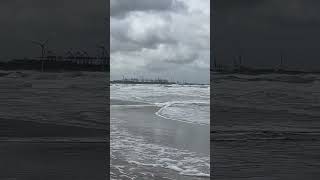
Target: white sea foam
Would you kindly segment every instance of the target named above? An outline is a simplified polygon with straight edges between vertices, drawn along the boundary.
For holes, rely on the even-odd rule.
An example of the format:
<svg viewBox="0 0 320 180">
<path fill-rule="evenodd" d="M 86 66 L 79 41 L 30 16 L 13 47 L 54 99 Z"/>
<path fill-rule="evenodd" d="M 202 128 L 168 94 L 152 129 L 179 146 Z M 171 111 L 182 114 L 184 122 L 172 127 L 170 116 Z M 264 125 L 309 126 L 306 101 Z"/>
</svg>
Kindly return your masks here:
<svg viewBox="0 0 320 180">
<path fill-rule="evenodd" d="M 134 164 L 140 166 L 146 166 L 154 168 L 162 168 L 177 171 L 180 175 L 193 176 L 209 177 L 210 167 L 210 159 L 207 155 L 188 151 L 166 146 L 156 144 L 147 142 L 142 136 L 133 136 L 127 131 L 118 124 L 122 124 L 121 120 L 111 118 L 111 167 L 117 167 L 115 160 L 118 157 L 124 158 L 124 160 L 131 164 Z M 130 174 L 130 172 L 126 172 L 126 174 Z"/>
<path fill-rule="evenodd" d="M 159 103 L 156 105 L 162 106 L 160 110 L 156 112 L 156 116 L 157 115 L 167 119 L 175 120 L 190 123 L 205 125 L 208 125 L 210 122 L 210 113 L 209 102 L 205 101 L 170 101 L 172 102 L 163 103 Z"/>
<path fill-rule="evenodd" d="M 126 178 L 130 177 L 136 180 L 138 176 L 134 173 L 137 171 L 136 167 L 148 167 L 149 171 L 138 170 L 141 174 L 145 173 L 152 177 L 154 171 L 149 169 L 155 168 L 156 170 L 165 169 L 176 172 L 181 175 L 196 177 L 201 177 L 208 178 L 210 173 L 210 157 L 206 154 L 202 154 L 185 150 L 158 144 L 147 141 L 143 136 L 132 135 L 127 129 L 121 125 L 126 122 L 121 119 L 114 119 L 111 114 L 111 167 Z M 209 101 L 210 89 L 208 85 L 204 86 L 167 85 L 141 85 L 111 84 L 111 99 L 135 102 L 138 103 L 124 103 L 120 105 L 112 105 L 113 108 L 122 106 L 140 108 L 147 106 L 158 106 L 159 110 L 155 114 L 167 119 L 200 125 L 209 125 L 210 120 L 209 113 L 210 106 Z M 128 163 L 123 166 L 119 166 L 119 158 Z M 114 178 L 120 176 L 112 175 Z"/>
<path fill-rule="evenodd" d="M 145 103 L 159 106 L 161 108 L 156 114 L 164 118 L 174 120 L 190 123 L 205 125 L 210 125 L 210 116 L 209 118 L 210 110 L 210 89 L 209 85 L 140 85 L 113 84 L 111 87 L 111 98 L 115 99 Z"/>
</svg>

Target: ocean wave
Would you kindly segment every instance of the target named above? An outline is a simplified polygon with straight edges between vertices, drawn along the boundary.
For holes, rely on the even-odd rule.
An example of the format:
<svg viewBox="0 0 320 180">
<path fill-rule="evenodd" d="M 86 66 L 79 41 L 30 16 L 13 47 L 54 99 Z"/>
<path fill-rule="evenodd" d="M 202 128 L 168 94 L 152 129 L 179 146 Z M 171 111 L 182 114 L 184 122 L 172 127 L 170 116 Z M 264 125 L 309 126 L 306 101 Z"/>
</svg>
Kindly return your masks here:
<svg viewBox="0 0 320 180">
<path fill-rule="evenodd" d="M 208 125 L 210 120 L 209 113 L 210 89 L 210 85 L 145 85 L 141 84 L 137 85 L 113 84 L 111 87 L 111 98 L 126 101 L 148 104 L 153 105 L 160 107 L 159 111 L 155 114 L 161 117 L 167 119 L 179 121 L 187 123 L 191 123 L 203 125 Z"/>
<path fill-rule="evenodd" d="M 155 114 L 163 118 L 173 120 L 189 123 L 197 124 L 202 125 L 209 125 L 210 123 L 210 103 L 207 101 L 170 101 L 172 102 L 158 103 L 155 104 L 161 107 Z"/>
</svg>

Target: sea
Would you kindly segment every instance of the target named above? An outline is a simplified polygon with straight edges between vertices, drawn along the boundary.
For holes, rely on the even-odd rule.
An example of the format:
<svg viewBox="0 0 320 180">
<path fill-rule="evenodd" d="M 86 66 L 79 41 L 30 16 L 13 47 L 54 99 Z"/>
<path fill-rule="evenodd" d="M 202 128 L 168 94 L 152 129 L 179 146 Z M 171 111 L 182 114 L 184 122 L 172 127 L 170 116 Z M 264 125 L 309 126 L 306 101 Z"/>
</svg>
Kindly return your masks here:
<svg viewBox="0 0 320 180">
<path fill-rule="evenodd" d="M 128 179 L 189 179 L 210 179 L 210 85 L 179 85 L 175 84 L 171 85 L 157 84 L 111 84 L 110 91 L 111 110 L 110 135 L 110 155 L 111 159 L 110 166 L 111 170 L 110 175 L 111 179 L 117 179 L 121 180 Z"/>
<path fill-rule="evenodd" d="M 320 179 L 320 158 L 319 154 L 320 150 L 320 74 L 299 74 L 295 75 L 281 74 L 250 75 L 232 74 L 225 74 L 213 73 L 211 79 L 212 88 L 211 93 L 212 100 L 211 107 L 212 116 L 211 125 L 211 160 L 212 164 L 211 175 L 214 179 L 220 180 L 247 179 L 269 180 L 288 179 Z"/>
<path fill-rule="evenodd" d="M 108 150 L 107 144 L 109 139 L 107 131 L 109 127 L 109 113 L 106 106 L 108 96 L 107 92 L 106 76 L 105 72 L 58 72 L 16 71 L 0 71 L 0 167 L 0 179 L 22 180 L 23 179 L 68 180 L 72 179 L 83 180 L 98 180 L 106 178 L 106 165 Z"/>
</svg>

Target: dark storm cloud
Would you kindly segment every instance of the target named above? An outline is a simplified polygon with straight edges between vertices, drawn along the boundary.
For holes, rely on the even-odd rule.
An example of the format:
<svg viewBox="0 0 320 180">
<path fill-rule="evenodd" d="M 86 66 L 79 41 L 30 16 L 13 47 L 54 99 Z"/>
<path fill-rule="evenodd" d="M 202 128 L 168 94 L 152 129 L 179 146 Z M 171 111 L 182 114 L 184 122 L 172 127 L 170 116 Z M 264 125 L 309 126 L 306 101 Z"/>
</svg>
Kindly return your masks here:
<svg viewBox="0 0 320 180">
<path fill-rule="evenodd" d="M 249 0 L 241 1 L 231 0 L 227 1 L 221 0 L 216 0 L 213 5 L 214 9 L 213 17 L 214 23 L 214 44 L 217 61 L 221 63 L 230 64 L 234 58 L 234 56 L 243 55 L 245 59 L 245 63 L 249 65 L 270 66 L 278 65 L 281 53 L 285 55 L 286 59 L 286 65 L 293 67 L 311 67 L 315 65 L 319 65 L 318 60 L 320 56 L 317 49 L 319 47 L 320 37 L 318 33 L 320 29 L 320 13 L 318 9 L 320 2 L 313 0 Z"/>
<path fill-rule="evenodd" d="M 38 56 L 39 52 L 38 48 L 31 44 L 30 40 L 44 40 L 49 39 L 49 49 L 63 55 L 66 50 L 73 49 L 82 49 L 96 54 L 96 43 L 106 42 L 106 29 L 105 18 L 108 17 L 107 3 L 104 1 L 68 0 L 31 0 L 27 1 L 9 0 L 4 1 L 0 1 L 0 22 L 1 26 L 0 31 L 0 56 L 1 60 L 6 60 L 12 58 L 17 58 L 27 56 Z"/>
<path fill-rule="evenodd" d="M 174 0 L 161 0 L 157 1 L 147 0 L 112 0 L 110 1 L 111 9 L 111 16 L 123 16 L 129 12 L 134 11 L 167 11 L 179 9 L 184 7 L 184 4 L 178 1 Z"/>
</svg>

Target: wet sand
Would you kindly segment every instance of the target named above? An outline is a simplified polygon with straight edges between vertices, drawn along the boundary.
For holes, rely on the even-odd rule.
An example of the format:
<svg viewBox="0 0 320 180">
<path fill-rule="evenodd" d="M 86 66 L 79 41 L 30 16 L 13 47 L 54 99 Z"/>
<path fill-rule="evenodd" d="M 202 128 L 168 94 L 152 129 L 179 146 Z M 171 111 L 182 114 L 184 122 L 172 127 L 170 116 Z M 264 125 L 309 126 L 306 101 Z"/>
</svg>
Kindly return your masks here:
<svg viewBox="0 0 320 180">
<path fill-rule="evenodd" d="M 125 114 L 122 109 L 116 112 L 116 110 L 111 110 L 112 117 L 122 119 L 128 119 L 127 123 L 122 126 L 127 129 L 133 135 L 142 136 L 146 138 L 150 143 L 158 143 L 167 146 L 185 150 L 189 150 L 194 152 L 203 153 L 209 155 L 210 150 L 209 143 L 209 126 L 194 125 L 194 124 L 180 122 L 178 121 L 166 119 L 159 117 L 154 114 L 160 108 L 152 106 L 149 107 L 139 108 L 140 107 L 134 108 L 135 107 L 125 109 Z"/>
<path fill-rule="evenodd" d="M 160 108 L 150 105 L 139 103 L 115 100 L 111 100 L 111 113 L 111 117 L 115 121 L 111 120 L 112 126 L 117 126 L 117 130 L 121 129 L 128 133 L 127 137 L 132 137 L 122 143 L 114 142 L 115 149 L 113 153 L 116 157 L 112 160 L 113 164 L 111 168 L 112 177 L 116 178 L 131 179 L 129 178 L 142 179 L 181 179 L 209 179 L 205 177 L 187 176 L 179 174 L 179 172 L 172 169 L 151 165 L 159 163 L 161 151 L 157 149 L 165 148 L 168 153 L 167 157 L 162 156 L 164 161 L 170 159 L 179 161 L 179 151 L 176 157 L 174 153 L 170 154 L 171 148 L 182 152 L 184 150 L 201 154 L 208 157 L 210 152 L 209 133 L 209 126 L 196 125 L 162 118 L 154 114 Z M 131 154 L 128 158 L 139 163 L 129 163 L 125 157 L 121 156 L 121 152 Z M 116 135 L 111 136 L 111 141 L 116 141 L 122 139 Z M 143 156 L 148 157 L 142 159 L 138 156 Z M 142 165 L 145 163 L 150 165 Z"/>
</svg>

